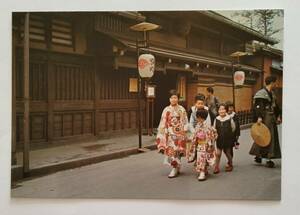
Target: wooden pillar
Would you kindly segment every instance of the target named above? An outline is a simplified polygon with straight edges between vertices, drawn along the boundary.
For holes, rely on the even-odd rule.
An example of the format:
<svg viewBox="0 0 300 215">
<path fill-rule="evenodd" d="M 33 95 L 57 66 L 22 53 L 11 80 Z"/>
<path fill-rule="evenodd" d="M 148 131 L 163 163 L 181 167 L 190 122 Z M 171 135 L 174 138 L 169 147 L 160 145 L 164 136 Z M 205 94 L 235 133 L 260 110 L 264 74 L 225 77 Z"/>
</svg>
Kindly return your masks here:
<svg viewBox="0 0 300 215">
<path fill-rule="evenodd" d="M 155 99 L 152 99 L 151 104 L 151 137 L 153 135 L 154 121 L 154 103 Z"/>
<path fill-rule="evenodd" d="M 16 49 L 16 44 L 17 32 L 16 34 L 14 27 L 13 30 L 13 34 L 12 38 L 13 42 L 12 47 L 12 152 L 11 163 L 12 165 L 16 165 L 17 164 L 16 151 L 16 109 Z"/>
<path fill-rule="evenodd" d="M 232 100 L 234 108 L 235 110 L 235 91 L 234 76 L 235 71 L 234 67 L 234 63 L 232 63 L 232 87 L 233 99 Z"/>
<path fill-rule="evenodd" d="M 97 71 L 99 67 L 97 62 L 95 57 L 94 59 L 93 57 L 93 61 L 92 63 L 93 67 L 94 81 L 94 135 L 97 136 L 99 128 L 98 126 L 97 119 L 97 108 L 96 103 L 97 105 L 97 100 L 100 98 L 99 91 L 100 86 L 98 86 L 99 84 L 98 80 Z"/>
<path fill-rule="evenodd" d="M 138 147 L 139 149 L 142 148 L 142 121 L 141 116 L 142 118 L 141 109 L 141 96 L 142 80 L 139 74 L 138 70 L 139 66 L 138 67 L 139 50 L 139 45 L 138 36 L 136 36 L 136 43 L 137 61 L 137 65 L 138 83 L 138 94 L 137 98 L 138 112 L 137 116 L 138 118 Z"/>
<path fill-rule="evenodd" d="M 30 114 L 29 104 L 30 100 L 29 89 L 29 44 L 30 40 L 29 35 L 29 15 L 28 11 L 25 15 L 24 30 L 24 100 L 23 98 L 24 104 L 24 122 L 23 120 L 24 126 L 24 137 L 23 158 L 23 171 L 25 174 L 29 172 L 30 167 L 29 166 L 29 162 L 30 142 Z"/>
<path fill-rule="evenodd" d="M 150 107 L 151 103 L 149 99 L 147 97 L 145 104 L 146 116 L 145 121 L 147 133 L 147 135 L 150 135 Z"/>
<path fill-rule="evenodd" d="M 54 121 L 53 123 L 54 117 L 53 111 L 54 107 L 55 95 L 55 84 L 54 86 L 55 80 L 55 70 L 54 65 L 52 60 L 51 62 L 51 52 L 52 48 L 51 41 L 51 18 L 47 16 L 46 26 L 46 30 L 47 34 L 46 38 L 47 48 L 48 49 L 47 54 L 47 84 L 48 82 L 47 89 L 48 106 L 47 127 L 47 134 L 48 144 L 51 144 L 53 141 L 53 137 Z"/>
<path fill-rule="evenodd" d="M 55 79 L 55 74 L 53 62 L 50 59 L 50 54 L 48 51 L 47 70 L 48 88 L 48 105 L 47 128 L 47 132 L 48 142 L 50 145 L 53 141 L 53 137 L 54 121 L 53 123 L 54 118 L 53 109 L 54 109 L 55 93 L 55 85 L 54 87 Z"/>
<path fill-rule="evenodd" d="M 261 88 L 265 87 L 264 86 L 264 82 L 265 74 L 264 76 L 265 71 L 264 68 L 265 58 L 266 57 L 262 56 L 262 64 L 261 69 L 262 67 L 261 80 Z"/>
</svg>

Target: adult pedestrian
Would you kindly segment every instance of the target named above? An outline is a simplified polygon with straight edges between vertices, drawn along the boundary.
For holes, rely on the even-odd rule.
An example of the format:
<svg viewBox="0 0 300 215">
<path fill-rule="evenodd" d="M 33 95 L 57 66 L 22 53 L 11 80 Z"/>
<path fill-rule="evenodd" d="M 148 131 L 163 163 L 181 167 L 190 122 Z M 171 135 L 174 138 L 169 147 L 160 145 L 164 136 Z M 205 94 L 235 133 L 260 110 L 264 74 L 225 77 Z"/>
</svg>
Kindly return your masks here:
<svg viewBox="0 0 300 215">
<path fill-rule="evenodd" d="M 214 95 L 214 89 L 211 87 L 207 87 L 206 92 L 207 90 L 207 95 L 205 101 L 207 106 L 209 110 L 210 120 L 211 118 L 211 120 L 212 125 L 215 119 L 218 114 L 219 101 L 217 97 L 215 96 Z"/>
<path fill-rule="evenodd" d="M 265 86 L 255 94 L 254 99 L 254 122 L 257 122 L 258 124 L 263 123 L 267 126 L 269 130 L 271 135 L 271 139 L 269 145 L 264 147 L 260 146 L 254 142 L 250 150 L 250 154 L 255 156 L 255 162 L 262 163 L 262 158 L 267 159 L 266 163 L 266 167 L 273 168 L 275 165 L 272 159 L 277 159 L 281 158 L 281 153 L 279 141 L 277 125 L 281 122 L 281 111 L 276 101 L 276 97 L 273 90 L 276 86 L 277 78 L 274 76 L 268 76 L 265 80 Z"/>
<path fill-rule="evenodd" d="M 170 174 L 167 177 L 171 178 L 177 177 L 180 172 L 181 160 L 182 156 L 183 158 L 186 154 L 186 146 L 187 136 L 186 134 L 188 130 L 189 126 L 186 110 L 182 106 L 178 104 L 179 99 L 179 95 L 175 90 L 171 90 L 169 99 L 170 105 L 163 110 L 158 130 L 156 141 L 157 147 L 159 152 L 165 154 L 165 163 L 172 167 Z"/>
</svg>

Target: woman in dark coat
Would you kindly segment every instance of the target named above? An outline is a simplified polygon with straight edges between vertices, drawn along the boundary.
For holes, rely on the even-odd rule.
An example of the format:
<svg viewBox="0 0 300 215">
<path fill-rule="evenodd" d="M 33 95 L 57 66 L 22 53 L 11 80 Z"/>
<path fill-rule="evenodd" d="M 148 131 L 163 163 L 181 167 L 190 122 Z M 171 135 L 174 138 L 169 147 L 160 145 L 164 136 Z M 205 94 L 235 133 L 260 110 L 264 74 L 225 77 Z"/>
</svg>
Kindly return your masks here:
<svg viewBox="0 0 300 215">
<path fill-rule="evenodd" d="M 274 162 L 270 159 L 277 159 L 281 158 L 281 153 L 279 141 L 278 134 L 277 124 L 281 122 L 281 111 L 276 102 L 276 98 L 273 90 L 276 85 L 277 78 L 274 76 L 270 76 L 265 79 L 266 86 L 262 89 L 257 92 L 254 97 L 254 122 L 260 123 L 264 123 L 269 129 L 271 134 L 271 140 L 269 145 L 265 147 L 261 147 L 255 143 L 253 143 L 252 147 L 249 152 L 251 155 L 255 155 L 255 162 L 262 163 L 262 158 L 267 159 L 266 166 L 270 168 L 274 168 Z"/>
</svg>

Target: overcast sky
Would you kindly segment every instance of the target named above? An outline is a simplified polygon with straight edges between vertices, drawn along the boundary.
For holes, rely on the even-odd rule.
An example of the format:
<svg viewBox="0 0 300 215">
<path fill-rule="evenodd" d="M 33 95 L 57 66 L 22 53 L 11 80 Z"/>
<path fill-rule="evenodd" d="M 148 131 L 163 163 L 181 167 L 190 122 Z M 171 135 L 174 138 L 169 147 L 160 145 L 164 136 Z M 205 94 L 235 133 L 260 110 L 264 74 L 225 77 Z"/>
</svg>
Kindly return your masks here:
<svg viewBox="0 0 300 215">
<path fill-rule="evenodd" d="M 274 45 L 274 47 L 279 49 L 283 50 L 283 17 L 276 17 L 274 20 L 274 24 L 273 28 L 276 29 L 282 29 L 282 30 L 272 36 L 274 38 L 280 41 L 278 44 Z M 229 18 L 235 20 L 233 21 L 238 21 L 237 19 L 232 17 L 233 13 L 237 11 L 226 10 L 228 11 L 215 11 Z"/>
</svg>

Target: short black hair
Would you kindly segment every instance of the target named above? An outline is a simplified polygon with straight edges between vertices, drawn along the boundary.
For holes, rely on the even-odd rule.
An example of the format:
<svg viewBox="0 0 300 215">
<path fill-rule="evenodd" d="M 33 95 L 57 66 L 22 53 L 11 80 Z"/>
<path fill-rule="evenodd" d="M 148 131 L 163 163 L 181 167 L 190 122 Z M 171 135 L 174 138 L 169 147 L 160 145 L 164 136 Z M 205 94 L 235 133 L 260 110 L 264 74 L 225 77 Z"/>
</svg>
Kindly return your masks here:
<svg viewBox="0 0 300 215">
<path fill-rule="evenodd" d="M 266 76 L 265 83 L 267 85 L 268 85 L 277 81 L 277 77 L 272 75 L 267 77 Z"/>
<path fill-rule="evenodd" d="M 196 95 L 195 98 L 195 102 L 199 100 L 204 101 L 205 101 L 205 95 L 200 93 L 201 94 Z"/>
<path fill-rule="evenodd" d="M 169 98 L 170 98 L 175 95 L 176 96 L 177 96 L 179 100 L 180 96 L 178 92 L 174 89 L 171 89 L 169 92 Z"/>
<path fill-rule="evenodd" d="M 226 101 L 225 104 L 227 107 L 227 108 L 230 107 L 234 107 L 234 105 L 232 101 Z"/>
<path fill-rule="evenodd" d="M 206 119 L 208 115 L 208 111 L 204 109 L 199 109 L 198 111 L 197 109 L 196 116 L 198 118 Z"/>
<path fill-rule="evenodd" d="M 211 87 L 207 87 L 206 91 L 207 89 L 207 92 L 209 92 L 213 94 L 214 93 L 214 89 Z"/>
<path fill-rule="evenodd" d="M 220 103 L 218 107 L 218 111 L 219 110 L 221 106 L 224 106 L 226 111 L 228 112 L 228 106 L 224 103 Z"/>
</svg>

